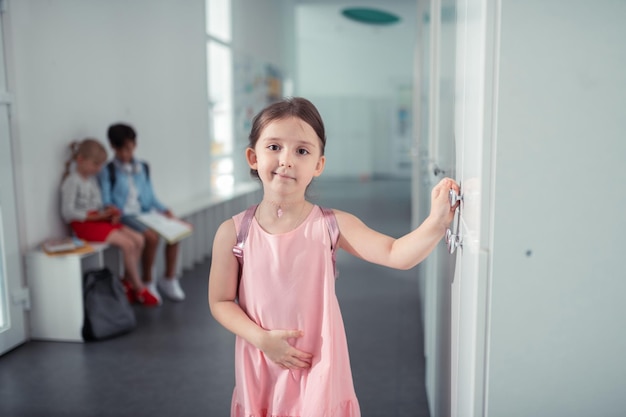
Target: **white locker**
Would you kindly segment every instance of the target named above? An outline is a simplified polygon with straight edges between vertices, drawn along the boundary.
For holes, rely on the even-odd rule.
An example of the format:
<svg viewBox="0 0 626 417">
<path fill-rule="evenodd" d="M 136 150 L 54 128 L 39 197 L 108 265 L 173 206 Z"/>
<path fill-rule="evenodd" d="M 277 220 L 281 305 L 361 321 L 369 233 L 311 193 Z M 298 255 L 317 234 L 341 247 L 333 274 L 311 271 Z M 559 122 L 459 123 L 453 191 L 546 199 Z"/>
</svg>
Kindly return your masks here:
<svg viewBox="0 0 626 417">
<path fill-rule="evenodd" d="M 456 61 L 455 100 L 456 178 L 461 184 L 463 198 L 459 215 L 451 230 L 461 244 L 451 256 L 456 265 L 452 286 L 437 289 L 451 294 L 450 309 L 435 317 L 426 314 L 426 338 L 450 322 L 450 371 L 442 364 L 433 365 L 427 349 L 427 369 L 436 369 L 434 380 L 450 380 L 450 415 L 455 416 L 619 416 L 626 410 L 626 359 L 626 335 L 622 330 L 626 314 L 626 271 L 621 261 L 626 220 L 623 213 L 626 173 L 623 162 L 626 151 L 626 71 L 625 25 L 626 1 L 457 0 L 456 5 Z M 430 265 L 424 297 L 429 297 L 428 284 L 435 280 L 447 281 L 449 270 L 440 251 Z M 444 416 L 441 405 L 431 415 Z M 431 74 L 430 83 L 441 81 Z"/>
</svg>

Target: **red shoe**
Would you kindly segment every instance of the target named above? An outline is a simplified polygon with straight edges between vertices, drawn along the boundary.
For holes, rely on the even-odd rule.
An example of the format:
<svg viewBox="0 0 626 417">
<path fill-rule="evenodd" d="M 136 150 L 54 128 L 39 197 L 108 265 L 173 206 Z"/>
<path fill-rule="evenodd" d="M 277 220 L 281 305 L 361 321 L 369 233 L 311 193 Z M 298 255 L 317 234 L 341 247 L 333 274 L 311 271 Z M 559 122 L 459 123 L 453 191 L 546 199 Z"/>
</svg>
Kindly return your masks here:
<svg viewBox="0 0 626 417">
<path fill-rule="evenodd" d="M 130 304 L 137 302 L 136 295 L 135 297 L 135 292 L 130 283 L 127 279 L 123 279 L 122 281 L 125 293 L 127 297 Z"/>
<path fill-rule="evenodd" d="M 135 293 L 135 296 L 138 303 L 150 307 L 159 306 L 160 302 L 147 288 L 143 288 L 142 290 Z"/>
</svg>

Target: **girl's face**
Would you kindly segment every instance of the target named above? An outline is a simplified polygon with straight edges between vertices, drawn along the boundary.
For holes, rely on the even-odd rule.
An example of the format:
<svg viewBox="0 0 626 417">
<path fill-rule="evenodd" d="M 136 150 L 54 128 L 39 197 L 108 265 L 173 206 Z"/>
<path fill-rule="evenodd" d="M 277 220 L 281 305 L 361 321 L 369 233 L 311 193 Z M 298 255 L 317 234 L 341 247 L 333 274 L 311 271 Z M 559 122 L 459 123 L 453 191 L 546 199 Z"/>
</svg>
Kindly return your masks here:
<svg viewBox="0 0 626 417">
<path fill-rule="evenodd" d="M 86 178 L 96 175 L 101 169 L 104 163 L 96 161 L 94 158 L 88 158 L 78 155 L 76 158 L 76 169 L 78 173 L 82 176 Z"/>
<path fill-rule="evenodd" d="M 325 158 L 322 154 L 320 141 L 312 127 L 297 117 L 289 117 L 271 122 L 262 131 L 254 149 L 247 148 L 246 155 L 249 166 L 253 169 L 257 170 L 266 192 L 270 191 L 277 193 L 276 197 L 297 192 L 305 192 L 312 179 L 322 173 L 325 163 Z"/>
</svg>

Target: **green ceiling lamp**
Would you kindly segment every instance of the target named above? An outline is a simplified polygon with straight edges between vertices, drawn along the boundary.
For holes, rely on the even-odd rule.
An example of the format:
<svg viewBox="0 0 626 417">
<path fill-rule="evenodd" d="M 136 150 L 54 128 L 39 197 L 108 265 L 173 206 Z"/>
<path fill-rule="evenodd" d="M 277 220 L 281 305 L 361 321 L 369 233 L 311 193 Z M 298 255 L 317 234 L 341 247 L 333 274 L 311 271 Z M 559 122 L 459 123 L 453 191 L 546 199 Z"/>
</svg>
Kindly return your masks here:
<svg viewBox="0 0 626 417">
<path fill-rule="evenodd" d="M 388 25 L 396 23 L 400 21 L 400 19 L 397 15 L 381 10 L 370 8 L 347 8 L 342 10 L 342 15 L 347 18 L 364 24 L 381 25 Z"/>
</svg>

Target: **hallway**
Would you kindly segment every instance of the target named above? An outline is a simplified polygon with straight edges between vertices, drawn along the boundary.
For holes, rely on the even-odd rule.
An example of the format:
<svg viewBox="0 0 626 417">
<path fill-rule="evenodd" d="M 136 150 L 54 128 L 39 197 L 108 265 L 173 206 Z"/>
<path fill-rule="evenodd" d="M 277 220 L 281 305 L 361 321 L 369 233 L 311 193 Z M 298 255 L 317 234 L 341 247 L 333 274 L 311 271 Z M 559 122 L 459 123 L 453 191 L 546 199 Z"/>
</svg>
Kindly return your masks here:
<svg viewBox="0 0 626 417">
<path fill-rule="evenodd" d="M 207 277 L 210 264 L 208 259 L 184 275 L 181 283 L 187 294 L 187 301 L 178 304 L 167 302 L 159 309 L 136 308 L 139 327 L 128 335 L 107 341 L 85 344 L 42 342 L 29 342 L 0 357 L 0 415 L 7 417 L 45 416 L 82 417 L 115 416 L 155 417 L 162 416 L 206 416 L 215 417 L 228 416 L 234 380 L 233 369 L 234 336 L 220 326 L 210 315 L 206 298 Z M 341 252 L 338 256 L 339 277 L 337 291 L 346 326 L 355 386 L 363 417 L 420 417 L 429 415 L 424 384 L 423 340 L 416 271 L 396 271 L 369 264 Z M 372 228 L 396 237 L 408 231 L 410 226 L 410 183 L 406 181 L 320 181 L 311 186 L 310 199 L 317 204 L 352 212 Z"/>
</svg>

